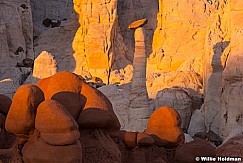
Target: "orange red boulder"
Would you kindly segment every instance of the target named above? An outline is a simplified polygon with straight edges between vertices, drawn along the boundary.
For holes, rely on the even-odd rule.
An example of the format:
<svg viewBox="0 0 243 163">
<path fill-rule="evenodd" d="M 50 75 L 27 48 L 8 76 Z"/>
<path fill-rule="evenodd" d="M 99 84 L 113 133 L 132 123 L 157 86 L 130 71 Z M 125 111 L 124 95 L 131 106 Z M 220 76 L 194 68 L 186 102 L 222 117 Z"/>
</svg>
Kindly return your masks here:
<svg viewBox="0 0 243 163">
<path fill-rule="evenodd" d="M 62 71 L 48 78 L 43 79 L 39 81 L 36 85 L 41 88 L 45 95 L 45 99 L 52 99 L 57 101 L 66 107 L 77 122 L 80 128 L 104 128 L 109 130 L 113 132 L 113 131 L 118 132 L 120 128 L 120 124 L 113 110 L 112 105 L 108 99 L 98 90 L 92 87 L 88 84 L 84 82 L 82 78 L 75 74 L 66 71 Z"/>
<path fill-rule="evenodd" d="M 72 116 L 69 112 L 63 105 L 58 102 L 54 100 L 46 100 L 40 104 L 37 110 L 35 125 L 36 130 L 37 130 L 41 133 L 41 137 L 43 141 L 49 144 L 54 145 L 66 145 L 75 143 L 79 139 L 80 135 L 78 129 L 78 125 Z"/>
<path fill-rule="evenodd" d="M 147 128 L 146 133 L 152 136 L 155 140 L 155 144 L 159 146 L 163 146 L 167 148 L 172 148 L 184 143 L 184 134 L 180 126 L 181 126 L 181 120 L 179 114 L 173 109 L 165 106 L 160 108 L 153 112 L 153 113 L 149 119 Z"/>
<path fill-rule="evenodd" d="M 39 104 L 43 101 L 44 101 L 44 95 L 40 88 L 34 85 L 24 85 L 20 87 L 14 95 L 13 100 L 6 119 L 6 123 L 5 126 L 7 131 L 25 139 L 27 139 L 29 134 L 33 133 L 35 128 L 35 117 L 37 108 Z"/>
</svg>

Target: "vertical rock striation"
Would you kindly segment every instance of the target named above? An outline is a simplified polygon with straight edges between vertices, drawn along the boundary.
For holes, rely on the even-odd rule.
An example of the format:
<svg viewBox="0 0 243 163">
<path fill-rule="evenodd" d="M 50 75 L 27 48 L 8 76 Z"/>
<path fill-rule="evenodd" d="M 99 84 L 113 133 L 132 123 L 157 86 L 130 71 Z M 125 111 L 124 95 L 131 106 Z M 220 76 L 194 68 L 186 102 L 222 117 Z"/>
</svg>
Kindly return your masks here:
<svg viewBox="0 0 243 163">
<path fill-rule="evenodd" d="M 79 14 L 79 19 L 80 27 L 77 32 L 73 42 L 73 47 L 75 52 L 74 57 L 76 61 L 76 67 L 74 71 L 75 73 L 82 74 L 85 72 L 89 72 L 93 76 L 99 77 L 106 83 L 108 83 L 108 79 L 111 70 L 113 66 L 114 60 L 119 60 L 123 58 L 123 53 L 125 53 L 126 48 L 122 41 L 122 37 L 119 33 L 119 28 L 117 18 L 117 0 L 105 1 L 107 0 L 90 0 L 88 1 L 74 0 L 74 7 L 75 11 Z M 118 54 L 114 53 L 117 52 Z"/>
<path fill-rule="evenodd" d="M 231 21 L 230 22 L 230 51 L 229 56 L 226 62 L 226 66 L 222 74 L 222 80 L 223 78 L 222 87 L 223 87 L 221 95 L 221 124 L 220 133 L 222 137 L 227 137 L 231 130 L 237 129 L 239 126 L 243 126 L 243 105 L 242 100 L 243 102 L 243 96 L 242 92 L 243 88 L 243 84 L 242 80 L 243 76 L 243 65 L 242 67 L 243 59 L 242 55 L 243 53 L 243 47 L 242 43 L 243 39 L 242 37 L 243 27 L 242 19 L 243 15 L 243 4 L 241 1 L 231 0 L 228 5 L 230 5 L 229 17 Z"/>
<path fill-rule="evenodd" d="M 229 53 L 229 47 L 230 31 L 229 24 L 230 20 L 229 13 L 229 2 L 221 0 L 219 1 L 214 1 L 210 7 L 211 12 L 210 16 L 208 20 L 208 24 L 205 43 L 204 69 L 204 94 L 205 124 L 208 131 L 210 130 L 218 134 L 219 134 L 220 130 L 220 114 L 221 110 L 220 105 L 220 97 L 222 86 L 222 73 L 226 63 L 227 57 Z"/>
</svg>

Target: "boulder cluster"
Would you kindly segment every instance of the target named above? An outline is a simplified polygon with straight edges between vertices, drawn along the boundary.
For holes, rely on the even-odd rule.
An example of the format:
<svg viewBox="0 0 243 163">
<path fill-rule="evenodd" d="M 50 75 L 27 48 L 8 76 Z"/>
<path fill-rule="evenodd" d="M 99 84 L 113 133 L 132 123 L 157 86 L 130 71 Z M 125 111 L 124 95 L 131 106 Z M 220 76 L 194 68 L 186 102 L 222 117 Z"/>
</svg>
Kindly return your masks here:
<svg viewBox="0 0 243 163">
<path fill-rule="evenodd" d="M 11 100 L 4 96 L 1 97 L 1 111 L 6 117 L 5 127 L 8 132 L 17 135 L 18 144 L 23 146 L 21 150 L 24 162 L 82 162 L 82 148 L 80 135 L 80 130 L 84 129 L 103 129 L 107 131 L 107 136 L 117 135 L 120 128 L 119 122 L 114 113 L 110 102 L 103 94 L 86 83 L 78 75 L 64 71 L 52 76 L 41 80 L 35 85 L 24 85 L 20 87 L 15 94 L 11 104 Z"/>
<path fill-rule="evenodd" d="M 242 156 L 242 135 L 235 136 L 227 141 L 222 145 L 217 147 L 199 138 L 189 140 L 183 132 L 181 118 L 178 112 L 174 109 L 166 106 L 156 109 L 152 114 L 148 120 L 147 128 L 142 132 L 135 132 L 120 130 L 120 124 L 113 110 L 112 105 L 108 98 L 95 88 L 86 83 L 83 78 L 73 73 L 62 71 L 50 77 L 42 79 L 35 85 L 27 84 L 18 88 L 12 100 L 8 97 L 0 94 L 0 161 L 24 162 L 31 163 L 53 162 L 78 163 L 82 162 L 87 163 L 99 162 L 104 163 L 147 163 L 186 162 L 184 163 L 195 162 L 196 156 L 208 156 L 206 157 L 227 156 L 238 157 Z"/>
</svg>

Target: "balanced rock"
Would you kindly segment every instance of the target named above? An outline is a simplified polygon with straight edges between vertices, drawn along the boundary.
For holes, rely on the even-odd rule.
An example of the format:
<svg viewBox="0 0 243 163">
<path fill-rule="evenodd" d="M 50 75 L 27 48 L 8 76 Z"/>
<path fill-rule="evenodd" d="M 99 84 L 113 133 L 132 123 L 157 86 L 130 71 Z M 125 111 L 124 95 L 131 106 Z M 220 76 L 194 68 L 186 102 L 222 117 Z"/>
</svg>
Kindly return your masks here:
<svg viewBox="0 0 243 163">
<path fill-rule="evenodd" d="M 71 145 L 61 146 L 55 145 L 57 146 L 50 145 L 44 142 L 39 136 L 40 136 L 38 132 L 36 131 L 35 130 L 35 134 L 31 136 L 27 143 L 24 146 L 22 150 L 23 157 L 23 161 L 26 162 L 31 163 L 29 162 L 41 163 L 45 162 L 46 163 L 56 163 L 60 162 L 71 163 L 82 163 L 82 147 L 80 141 L 78 141 Z"/>
<path fill-rule="evenodd" d="M 183 134 L 181 127 L 180 129 L 181 121 L 179 114 L 173 109 L 165 106 L 160 108 L 153 112 L 151 116 L 148 121 L 148 126 L 146 132 L 148 134 L 152 136 L 155 140 L 155 144 L 159 146 L 163 146 L 167 148 L 176 147 L 181 144 L 184 143 L 184 132 Z"/>
<path fill-rule="evenodd" d="M 133 78 L 131 87 L 131 91 L 129 96 L 130 104 L 128 109 L 129 119 L 128 117 L 129 123 L 129 130 L 134 131 L 138 131 L 143 132 L 146 127 L 148 119 L 150 115 L 149 107 L 148 94 L 146 84 L 146 69 L 147 65 L 146 46 L 145 42 L 146 40 L 146 35 L 145 30 L 143 27 L 139 27 L 135 29 L 134 35 L 135 43 L 135 47 L 133 63 Z"/>
<path fill-rule="evenodd" d="M 146 19 L 142 19 L 135 21 L 130 24 L 128 28 L 133 29 L 135 29 L 143 26 L 147 24 L 148 20 Z"/>
<path fill-rule="evenodd" d="M 203 157 L 214 157 L 216 153 L 216 149 L 204 140 L 200 139 L 197 139 L 193 141 L 188 143 L 183 144 L 178 147 L 176 151 L 175 158 L 175 162 L 186 163 L 193 163 L 195 162 L 195 158 L 199 156 Z"/>
<path fill-rule="evenodd" d="M 13 133 L 18 136 L 19 135 L 28 135 L 32 133 L 33 133 L 35 126 L 35 121 L 36 111 L 39 104 L 43 101 L 44 101 L 44 95 L 40 88 L 34 85 L 24 85 L 20 87 L 19 88 L 13 98 L 13 100 L 6 119 L 6 130 L 11 133 Z"/>
<path fill-rule="evenodd" d="M 10 108 L 12 101 L 10 98 L 4 95 L 0 94 L 0 113 L 5 114 L 3 115 L 7 115 L 8 112 Z"/>
<path fill-rule="evenodd" d="M 80 135 L 78 130 L 78 126 L 76 122 L 72 116 L 66 108 L 58 102 L 54 100 L 46 100 L 40 104 L 37 110 L 36 118 L 35 127 L 41 134 L 41 137 L 43 140 L 45 142 L 52 145 L 64 145 L 73 144 L 78 140 L 79 140 Z"/>
</svg>

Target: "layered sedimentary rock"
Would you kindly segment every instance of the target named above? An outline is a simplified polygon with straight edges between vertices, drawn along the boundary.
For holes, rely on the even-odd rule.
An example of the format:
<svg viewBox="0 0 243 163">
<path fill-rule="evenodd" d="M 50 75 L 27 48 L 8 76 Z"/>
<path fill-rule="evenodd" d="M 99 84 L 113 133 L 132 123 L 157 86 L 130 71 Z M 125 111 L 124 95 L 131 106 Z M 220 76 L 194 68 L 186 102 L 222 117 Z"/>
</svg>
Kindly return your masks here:
<svg viewBox="0 0 243 163">
<path fill-rule="evenodd" d="M 126 47 L 123 43 L 123 39 L 119 32 L 119 28 L 117 16 L 117 0 L 107 1 L 103 0 L 89 1 L 86 2 L 78 0 L 74 0 L 74 7 L 75 11 L 79 14 L 79 19 L 80 27 L 77 32 L 73 42 L 73 47 L 75 52 L 74 57 L 76 61 L 75 73 L 81 74 L 85 73 L 89 73 L 93 76 L 99 77 L 106 83 L 108 83 L 108 78 L 110 74 L 111 69 L 115 66 L 114 63 L 115 60 L 121 63 L 125 56 Z"/>
<path fill-rule="evenodd" d="M 208 12 L 207 12 L 209 4 L 207 2 L 194 0 L 190 1 L 183 0 L 182 2 L 177 0 L 172 2 L 168 0 L 159 1 L 159 11 L 157 17 L 158 22 L 157 27 L 154 33 L 153 42 L 153 52 L 150 56 L 148 64 L 155 70 L 170 71 L 174 71 L 178 69 L 181 65 L 187 61 L 191 60 L 191 65 L 195 62 L 202 61 L 202 57 L 204 54 L 204 49 L 205 31 L 207 24 Z M 190 70 L 202 75 L 202 68 L 198 67 L 200 68 L 190 66 Z M 180 40 L 178 43 L 178 39 Z"/>
</svg>

